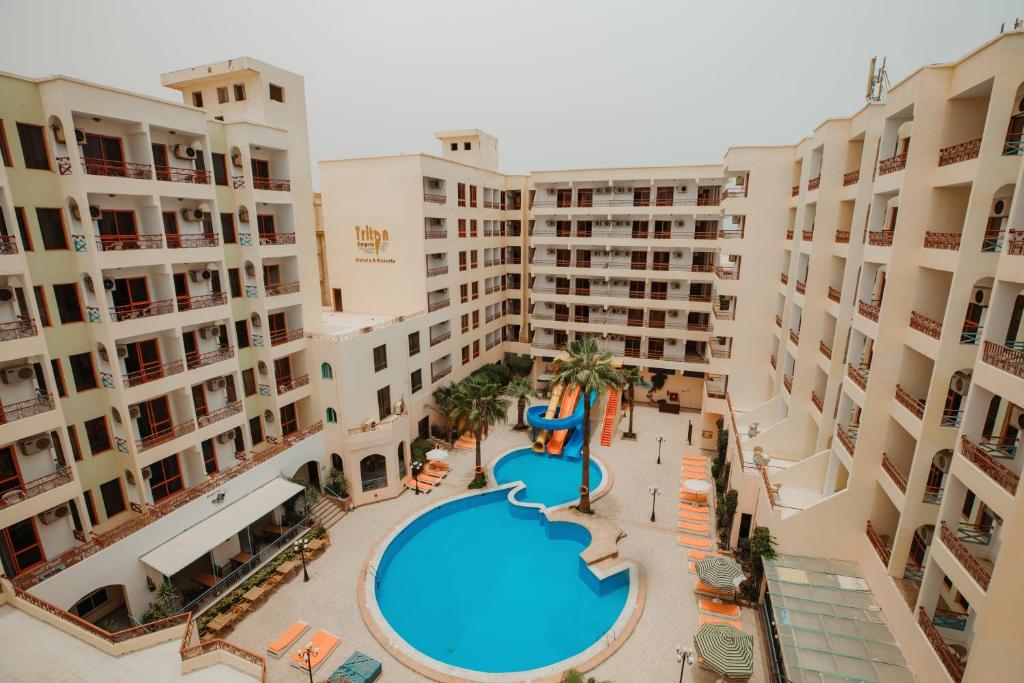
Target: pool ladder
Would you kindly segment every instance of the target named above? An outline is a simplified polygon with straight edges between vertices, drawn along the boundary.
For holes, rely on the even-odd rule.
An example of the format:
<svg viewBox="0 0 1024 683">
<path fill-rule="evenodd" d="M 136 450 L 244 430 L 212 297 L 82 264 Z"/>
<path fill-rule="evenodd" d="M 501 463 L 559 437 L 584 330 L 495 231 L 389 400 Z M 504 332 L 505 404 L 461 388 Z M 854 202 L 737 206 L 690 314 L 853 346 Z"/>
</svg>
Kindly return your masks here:
<svg viewBox="0 0 1024 683">
<path fill-rule="evenodd" d="M 373 577 L 374 584 L 375 590 L 380 588 L 381 577 L 377 573 L 377 568 L 368 564 L 367 569 L 367 574 Z"/>
</svg>

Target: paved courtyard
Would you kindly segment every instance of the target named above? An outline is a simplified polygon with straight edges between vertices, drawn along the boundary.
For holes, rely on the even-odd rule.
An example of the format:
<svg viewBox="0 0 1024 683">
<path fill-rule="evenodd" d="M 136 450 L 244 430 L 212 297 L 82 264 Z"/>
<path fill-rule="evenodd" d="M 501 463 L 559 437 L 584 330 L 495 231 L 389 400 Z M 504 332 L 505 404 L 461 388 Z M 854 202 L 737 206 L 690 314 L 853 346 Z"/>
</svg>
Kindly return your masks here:
<svg viewBox="0 0 1024 683">
<path fill-rule="evenodd" d="M 612 472 L 614 481 L 611 491 L 594 505 L 596 512 L 609 517 L 629 535 L 620 543 L 621 555 L 636 560 L 644 573 L 648 590 L 645 609 L 634 632 L 618 652 L 592 672 L 597 678 L 623 683 L 678 680 L 679 666 L 675 660 L 675 645 L 690 645 L 698 623 L 697 604 L 693 591 L 697 578 L 687 571 L 687 549 L 678 545 L 676 532 L 679 474 L 682 454 L 700 452 L 685 445 L 688 415 L 666 415 L 648 407 L 637 407 L 635 429 L 640 438 L 634 443 L 620 440 L 626 422 L 622 420 L 611 447 L 594 446 L 594 452 Z M 342 519 L 331 530 L 332 544 L 325 554 L 310 564 L 310 583 L 293 578 L 240 623 L 226 638 L 259 653 L 289 624 L 302 619 L 314 629 L 324 629 L 340 637 L 342 642 L 317 673 L 322 679 L 356 649 L 382 661 L 385 681 L 428 681 L 399 663 L 381 647 L 364 624 L 357 603 L 357 579 L 368 556 L 393 527 L 438 498 L 464 493 L 472 474 L 473 452 L 455 451 L 451 460 L 455 470 L 432 494 L 417 496 L 408 491 L 398 498 L 359 508 Z M 485 464 L 509 449 L 528 446 L 527 435 L 501 425 L 483 442 Z M 755 683 L 766 681 L 756 613 L 743 610 L 744 630 L 755 636 Z M 286 658 L 268 660 L 271 681 L 306 681 L 305 673 L 290 666 Z M 689 667 L 684 680 L 714 683 L 716 675 Z M 657 499 L 657 523 L 650 523 L 650 485 L 657 485 L 664 494 Z M 657 435 L 665 435 L 661 465 L 656 465 Z M 699 415 L 689 416 L 699 425 Z"/>
</svg>

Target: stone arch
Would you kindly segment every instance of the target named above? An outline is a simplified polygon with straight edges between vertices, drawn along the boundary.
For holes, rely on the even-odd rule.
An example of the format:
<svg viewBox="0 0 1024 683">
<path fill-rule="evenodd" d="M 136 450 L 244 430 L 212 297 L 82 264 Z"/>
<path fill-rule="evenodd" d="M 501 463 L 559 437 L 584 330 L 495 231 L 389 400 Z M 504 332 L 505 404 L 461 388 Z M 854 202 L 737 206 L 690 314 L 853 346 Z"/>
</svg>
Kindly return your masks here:
<svg viewBox="0 0 1024 683">
<path fill-rule="evenodd" d="M 361 489 L 364 492 L 386 487 L 388 483 L 387 468 L 385 456 L 375 453 L 364 457 L 360 462 L 360 469 L 359 473 L 360 477 Z"/>
<path fill-rule="evenodd" d="M 101 587 L 92 589 L 82 594 L 69 606 L 68 612 L 88 622 L 98 625 L 109 631 L 116 631 L 128 628 L 133 625 L 125 586 L 121 584 L 110 584 Z"/>
</svg>

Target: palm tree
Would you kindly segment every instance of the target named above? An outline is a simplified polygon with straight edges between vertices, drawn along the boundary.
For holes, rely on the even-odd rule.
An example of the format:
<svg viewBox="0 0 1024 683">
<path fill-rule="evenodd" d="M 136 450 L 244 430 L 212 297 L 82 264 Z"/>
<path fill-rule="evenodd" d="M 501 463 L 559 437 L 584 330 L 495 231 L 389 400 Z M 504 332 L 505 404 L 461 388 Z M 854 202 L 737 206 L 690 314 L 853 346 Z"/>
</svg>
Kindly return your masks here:
<svg viewBox="0 0 1024 683">
<path fill-rule="evenodd" d="M 629 416 L 628 430 L 623 434 L 623 438 L 631 440 L 636 440 L 636 435 L 633 430 L 634 422 L 635 390 L 635 386 L 643 381 L 643 376 L 638 368 L 631 366 L 620 370 L 621 380 L 627 388 L 623 398 L 628 402 Z"/>
<path fill-rule="evenodd" d="M 595 340 L 590 338 L 572 340 L 567 347 L 568 357 L 556 359 L 551 384 L 560 384 L 564 386 L 577 385 L 584 402 L 582 465 L 579 511 L 590 514 L 589 474 L 590 458 L 590 426 L 591 394 L 599 394 L 612 388 L 622 386 L 622 376 L 612 362 L 612 354 L 600 350 Z"/>
<path fill-rule="evenodd" d="M 476 474 L 470 486 L 476 488 L 484 486 L 486 481 L 482 464 L 481 443 L 485 431 L 498 423 L 506 420 L 510 401 L 502 395 L 502 387 L 488 379 L 485 375 L 477 374 L 469 377 L 459 384 L 460 389 L 455 395 L 453 415 L 458 422 L 469 430 L 475 438 Z"/>
<path fill-rule="evenodd" d="M 529 402 L 529 398 L 536 397 L 537 394 L 533 387 L 530 376 L 521 375 L 513 378 L 505 387 L 503 393 L 507 396 L 511 398 L 517 399 L 518 415 L 517 422 L 513 429 L 520 431 L 526 430 L 527 426 L 524 422 L 524 412 Z"/>
<path fill-rule="evenodd" d="M 430 406 L 443 416 L 451 437 L 451 430 L 457 428 L 462 428 L 458 423 L 458 419 L 455 413 L 455 407 L 458 402 L 461 389 L 461 383 L 454 383 L 439 388 L 433 392 L 434 406 Z"/>
</svg>

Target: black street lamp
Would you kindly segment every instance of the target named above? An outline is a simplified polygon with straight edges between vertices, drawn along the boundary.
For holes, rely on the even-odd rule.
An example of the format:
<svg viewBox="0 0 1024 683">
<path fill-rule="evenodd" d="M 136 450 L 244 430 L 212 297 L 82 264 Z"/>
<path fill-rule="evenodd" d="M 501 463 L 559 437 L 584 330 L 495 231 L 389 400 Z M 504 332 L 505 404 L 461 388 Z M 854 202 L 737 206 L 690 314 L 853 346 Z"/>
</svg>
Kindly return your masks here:
<svg viewBox="0 0 1024 683">
<path fill-rule="evenodd" d="M 676 650 L 676 655 L 677 663 L 681 664 L 679 683 L 682 683 L 684 671 L 687 664 L 692 664 L 693 662 L 694 653 L 692 648 L 677 645 Z"/>
<path fill-rule="evenodd" d="M 319 648 L 312 645 L 312 642 L 307 642 L 305 646 L 298 649 L 296 653 L 299 657 L 308 673 L 310 683 L 314 683 L 312 673 L 312 659 L 319 654 Z"/>
<path fill-rule="evenodd" d="M 663 442 L 666 440 L 664 436 L 661 435 L 657 436 L 658 449 L 657 464 L 661 465 L 661 450 Z"/>
<path fill-rule="evenodd" d="M 308 541 L 304 538 L 299 540 L 294 544 L 294 548 L 298 551 L 302 562 L 303 570 L 303 581 L 308 583 L 309 579 L 305 557 L 305 552 Z"/>
<path fill-rule="evenodd" d="M 421 492 L 419 486 L 419 482 L 418 475 L 421 473 L 425 466 L 422 462 L 413 462 L 411 466 L 415 487 L 415 495 L 419 495 Z M 429 494 L 430 490 L 428 487 L 428 490 L 422 493 Z"/>
<path fill-rule="evenodd" d="M 652 510 L 650 518 L 650 522 L 653 523 L 655 522 L 655 505 L 656 497 L 661 494 L 659 487 L 655 486 L 650 486 L 648 489 L 652 496 Z"/>
</svg>

